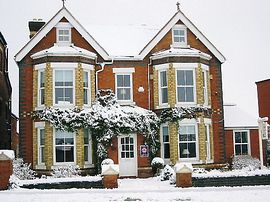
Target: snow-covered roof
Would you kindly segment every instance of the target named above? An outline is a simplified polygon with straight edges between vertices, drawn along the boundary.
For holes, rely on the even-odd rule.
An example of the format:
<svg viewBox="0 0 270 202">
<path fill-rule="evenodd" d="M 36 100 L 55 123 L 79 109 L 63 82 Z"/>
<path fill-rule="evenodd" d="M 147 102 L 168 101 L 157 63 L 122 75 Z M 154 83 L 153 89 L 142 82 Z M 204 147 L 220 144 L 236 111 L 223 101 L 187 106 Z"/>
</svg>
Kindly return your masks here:
<svg viewBox="0 0 270 202">
<path fill-rule="evenodd" d="M 225 129 L 228 128 L 258 128 L 258 125 L 257 118 L 252 116 L 252 115 L 247 112 L 243 110 L 235 104 L 225 104 L 224 107 L 224 115 Z"/>
<path fill-rule="evenodd" d="M 106 60 L 112 59 L 119 60 L 143 60 L 145 57 L 179 20 L 183 22 L 210 51 L 223 63 L 225 58 L 216 48 L 197 28 L 180 10 L 176 12 L 174 16 L 168 21 L 157 25 L 135 24 L 117 25 L 94 25 L 94 22 L 90 19 L 81 17 L 79 13 L 79 22 L 64 6 L 49 22 L 44 25 L 34 37 L 15 55 L 15 59 L 17 62 L 22 60 L 27 54 L 64 16 L 72 25 L 101 56 Z"/>
<path fill-rule="evenodd" d="M 152 59 L 158 59 L 166 57 L 180 56 L 191 57 L 201 57 L 203 59 L 210 60 L 211 58 L 211 56 L 207 54 L 202 52 L 199 50 L 192 48 L 177 48 L 171 47 L 171 48 L 167 50 L 163 50 L 159 52 L 153 54 Z"/>
<path fill-rule="evenodd" d="M 35 59 L 47 56 L 80 56 L 85 57 L 90 59 L 94 59 L 97 57 L 96 54 L 82 48 L 74 46 L 74 45 L 67 46 L 65 45 L 59 45 L 55 44 L 55 45 L 47 49 L 45 49 L 30 56 L 34 59 Z"/>
<path fill-rule="evenodd" d="M 6 160 L 9 159 L 13 160 L 15 156 L 14 153 L 14 151 L 12 150 L 0 150 L 0 159 Z"/>
</svg>

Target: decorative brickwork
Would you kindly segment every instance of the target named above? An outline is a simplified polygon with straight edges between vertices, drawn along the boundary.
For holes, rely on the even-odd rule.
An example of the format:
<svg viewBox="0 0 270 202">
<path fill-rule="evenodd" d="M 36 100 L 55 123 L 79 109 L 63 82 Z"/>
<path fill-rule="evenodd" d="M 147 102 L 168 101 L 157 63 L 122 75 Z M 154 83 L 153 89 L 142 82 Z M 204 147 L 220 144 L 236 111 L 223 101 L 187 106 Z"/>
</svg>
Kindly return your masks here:
<svg viewBox="0 0 270 202">
<path fill-rule="evenodd" d="M 46 122 L 45 125 L 45 164 L 47 169 L 50 170 L 53 164 L 53 128 L 49 125 L 50 124 Z"/>
<path fill-rule="evenodd" d="M 158 108 L 156 107 L 159 106 L 159 91 L 158 87 L 159 89 L 158 82 L 158 72 L 154 67 L 153 74 L 153 92 L 154 96 L 153 94 L 154 104 L 154 109 Z"/>
<path fill-rule="evenodd" d="M 178 146 L 178 124 L 176 123 L 169 123 L 169 129 L 170 145 L 170 159 L 173 164 L 174 164 L 178 161 L 179 157 Z"/>
<path fill-rule="evenodd" d="M 83 72 L 82 65 L 80 62 L 78 65 L 78 68 L 75 69 L 75 95 L 76 97 L 75 101 L 77 107 L 82 108 L 84 103 L 83 96 Z"/>
<path fill-rule="evenodd" d="M 173 69 L 173 64 L 169 64 L 168 75 L 168 103 L 170 107 L 174 107 L 176 103 L 176 72 L 174 68 Z"/>
<path fill-rule="evenodd" d="M 52 106 L 53 104 L 53 71 L 51 67 L 51 64 L 49 63 L 46 64 L 45 75 L 45 106 L 48 107 Z"/>
<path fill-rule="evenodd" d="M 196 80 L 195 78 L 196 82 L 196 90 L 197 100 L 197 104 L 202 105 L 204 104 L 204 99 L 203 84 L 203 80 L 202 71 L 201 64 L 199 63 L 197 68 L 195 70 Z"/>
<path fill-rule="evenodd" d="M 78 164 L 80 168 L 83 168 L 84 164 L 84 133 L 83 129 L 79 129 L 81 130 L 78 130 L 75 137 L 76 139 L 76 160 L 77 166 Z"/>
<path fill-rule="evenodd" d="M 205 141 L 206 139 L 205 134 L 206 136 L 205 126 L 203 121 L 203 117 L 198 118 L 200 119 L 200 123 L 198 125 L 198 136 L 199 156 L 199 160 L 203 161 L 203 163 L 206 159 L 206 145 Z"/>
<path fill-rule="evenodd" d="M 91 70 L 90 72 L 90 76 L 91 90 L 91 105 L 95 100 L 95 94 L 96 96 L 95 88 L 96 84 L 95 79 L 95 70 Z"/>
</svg>

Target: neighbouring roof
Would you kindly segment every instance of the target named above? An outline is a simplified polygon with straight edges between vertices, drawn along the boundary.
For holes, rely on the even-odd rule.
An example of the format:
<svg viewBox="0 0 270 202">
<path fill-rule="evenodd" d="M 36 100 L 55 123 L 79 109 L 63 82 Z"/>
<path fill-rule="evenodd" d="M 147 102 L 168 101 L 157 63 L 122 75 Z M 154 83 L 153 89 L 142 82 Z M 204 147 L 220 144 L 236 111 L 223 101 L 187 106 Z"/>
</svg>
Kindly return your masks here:
<svg viewBox="0 0 270 202">
<path fill-rule="evenodd" d="M 31 40 L 15 55 L 15 59 L 17 62 L 22 60 L 27 54 L 64 16 L 73 26 L 88 42 L 98 53 L 103 59 L 108 60 L 113 58 L 116 60 L 142 60 L 170 30 L 180 19 L 196 36 L 214 55 L 222 64 L 225 60 L 225 58 L 217 49 L 198 29 L 179 9 L 175 14 L 164 26 L 161 24 L 157 26 L 149 26 L 145 24 L 137 25 L 132 24 L 124 25 L 94 25 L 92 21 L 83 20 L 79 22 L 64 6 L 56 14 L 49 22 L 45 24 Z"/>
<path fill-rule="evenodd" d="M 85 57 L 90 59 L 94 59 L 98 56 L 96 54 L 82 48 L 74 46 L 74 45 L 67 46 L 63 46 L 55 44 L 55 45 L 47 49 L 45 49 L 36 53 L 30 56 L 34 59 L 40 58 L 48 56 L 78 56 Z"/>
<path fill-rule="evenodd" d="M 257 85 L 259 83 L 270 82 L 270 79 L 266 79 L 264 80 L 263 80 L 255 82 Z"/>
<path fill-rule="evenodd" d="M 228 128 L 258 128 L 258 125 L 257 118 L 252 116 L 252 115 L 247 112 L 243 110 L 235 104 L 225 104 L 224 107 L 224 117 L 225 129 Z"/>
</svg>

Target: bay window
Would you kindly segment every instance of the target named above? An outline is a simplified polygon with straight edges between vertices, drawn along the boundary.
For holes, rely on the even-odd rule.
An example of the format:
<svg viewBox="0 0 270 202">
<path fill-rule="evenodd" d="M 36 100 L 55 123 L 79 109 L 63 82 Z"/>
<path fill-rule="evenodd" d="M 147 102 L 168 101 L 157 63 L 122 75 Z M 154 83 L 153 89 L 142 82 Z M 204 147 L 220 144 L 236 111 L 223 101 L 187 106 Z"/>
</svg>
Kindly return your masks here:
<svg viewBox="0 0 270 202">
<path fill-rule="evenodd" d="M 184 158 L 187 159 L 192 158 L 196 158 L 197 156 L 197 141 L 196 126 L 194 125 L 180 125 L 179 128 L 179 146 L 180 158 Z"/>
</svg>

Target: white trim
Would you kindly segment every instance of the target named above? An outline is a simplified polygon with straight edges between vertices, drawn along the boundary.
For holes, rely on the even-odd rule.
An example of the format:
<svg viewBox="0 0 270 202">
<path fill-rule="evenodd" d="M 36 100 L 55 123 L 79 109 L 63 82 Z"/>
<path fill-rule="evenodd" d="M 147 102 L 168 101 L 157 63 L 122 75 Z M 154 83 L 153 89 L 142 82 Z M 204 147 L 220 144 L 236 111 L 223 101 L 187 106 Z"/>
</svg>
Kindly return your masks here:
<svg viewBox="0 0 270 202">
<path fill-rule="evenodd" d="M 236 126 L 234 127 L 226 127 L 223 129 L 228 131 L 231 130 L 258 130 L 258 126 L 244 126 L 246 127 L 240 126 Z"/>
<path fill-rule="evenodd" d="M 46 87 L 45 82 L 46 80 L 45 69 L 41 68 L 43 69 L 39 69 L 38 72 L 38 78 L 37 85 L 38 87 L 37 92 L 38 90 L 37 95 L 37 107 L 40 108 L 44 107 L 45 103 L 45 87 Z M 40 84 L 42 83 L 40 83 L 41 79 L 41 73 L 43 73 L 44 81 L 44 87 L 41 88 Z M 44 102 L 42 105 L 41 102 L 41 92 L 42 88 L 44 91 Z"/>
<path fill-rule="evenodd" d="M 204 126 L 205 126 L 206 134 L 205 133 L 206 137 L 205 139 L 208 141 L 205 141 L 206 145 L 206 162 L 209 162 L 211 160 L 212 156 L 211 141 L 210 131 L 210 127 L 211 125 L 207 123 L 205 123 Z"/>
<path fill-rule="evenodd" d="M 46 68 L 46 63 L 40 63 L 42 64 L 38 64 L 34 65 L 34 70 L 42 70 Z"/>
<path fill-rule="evenodd" d="M 179 69 L 194 69 L 198 68 L 199 63 L 172 63 L 174 68 L 178 70 Z"/>
<path fill-rule="evenodd" d="M 204 70 L 209 71 L 209 66 L 201 63 L 201 68 Z"/>
<path fill-rule="evenodd" d="M 117 100 L 120 104 L 128 104 L 126 105 L 130 104 L 132 105 L 134 104 L 133 99 L 134 101 L 133 96 L 133 75 L 132 73 L 134 72 L 130 72 L 120 73 L 120 70 L 119 73 L 115 73 L 115 93 Z M 130 78 L 130 100 L 119 100 L 117 96 L 118 94 L 117 78 L 117 76 L 119 76 L 120 75 L 128 75 Z M 125 69 L 127 68 L 122 68 Z M 120 69 L 122 69 L 121 67 Z"/>
<path fill-rule="evenodd" d="M 34 127 L 37 128 L 44 128 L 45 126 L 45 122 L 34 122 Z"/>
<path fill-rule="evenodd" d="M 75 84 L 76 86 L 75 77 L 76 79 L 75 74 L 75 69 L 73 67 L 61 68 L 53 67 L 53 106 L 62 107 L 71 107 L 75 106 L 76 96 L 76 90 L 75 92 L 76 87 Z M 72 103 L 66 104 L 68 103 L 60 104 L 56 104 L 55 101 L 55 73 L 56 69 L 58 72 L 59 70 L 66 71 L 64 70 L 68 71 L 72 70 L 73 74 L 73 94 Z"/>
<path fill-rule="evenodd" d="M 248 155 L 251 155 L 251 151 L 250 136 L 250 132 L 249 130 L 245 130 L 241 129 L 243 130 L 233 130 L 233 147 L 234 155 L 236 155 L 235 148 L 235 143 L 236 145 L 235 138 L 235 133 L 238 132 L 247 132 L 247 139 L 248 143 L 247 141 L 248 151 Z M 241 145 L 243 144 L 238 144 Z"/>
<path fill-rule="evenodd" d="M 208 82 L 209 75 L 209 71 L 208 71 L 204 69 L 202 71 L 203 82 L 204 80 L 203 85 L 203 91 L 204 101 L 203 105 L 206 106 L 210 105 L 209 104 L 209 92 L 208 87 L 210 84 Z"/>
<path fill-rule="evenodd" d="M 196 119 L 184 119 L 180 121 L 179 122 L 179 126 L 177 132 L 178 138 L 177 136 L 178 142 L 178 156 L 180 161 L 185 161 L 190 162 L 199 161 L 199 155 L 200 157 L 199 150 L 199 144 L 198 125 Z M 195 127 L 196 143 L 195 141 L 196 151 L 196 157 L 192 158 L 180 158 L 180 150 L 179 143 L 180 145 L 179 134 L 180 126 L 193 126 Z"/>
<path fill-rule="evenodd" d="M 195 68 L 197 67 L 192 66 L 192 69 L 191 67 L 187 68 L 176 67 L 175 70 L 175 74 L 176 90 L 175 88 L 176 92 L 175 92 L 176 94 L 176 106 L 191 105 L 196 105 L 197 101 L 197 92 L 196 79 Z M 192 71 L 193 73 L 193 97 L 194 101 L 192 102 L 179 102 L 178 99 L 178 92 L 177 87 L 178 89 L 177 80 L 177 71 L 179 70 L 183 70 L 183 71 L 187 70 L 188 71 Z"/>
<path fill-rule="evenodd" d="M 199 40 L 212 52 L 221 63 L 224 63 L 226 59 L 225 58 L 210 41 L 206 38 L 190 20 L 179 10 L 156 35 L 141 51 L 140 54 L 144 59 L 149 53 L 159 42 L 172 28 L 179 20 L 183 22 L 183 23 L 198 39 Z"/>
<path fill-rule="evenodd" d="M 76 157 L 77 159 L 76 152 L 77 154 L 76 149 L 77 151 L 76 142 L 77 142 L 76 139 L 77 136 L 76 135 L 73 131 L 72 135 L 73 134 L 74 145 L 73 143 L 74 151 L 74 161 L 72 162 L 56 162 L 56 145 L 55 140 L 56 134 L 56 130 L 57 129 L 53 128 L 53 164 L 52 168 L 55 168 L 59 166 L 63 166 L 69 164 L 76 165 Z M 64 131 L 68 133 L 70 132 Z"/>
<path fill-rule="evenodd" d="M 159 106 L 161 107 L 168 106 L 169 104 L 169 91 L 168 86 L 169 88 L 168 83 L 168 73 L 167 69 L 163 69 L 165 70 L 159 70 L 158 73 L 158 90 L 159 96 L 158 94 L 159 102 Z M 161 85 L 161 76 L 160 76 L 162 72 L 165 72 L 166 74 L 167 86 L 163 87 Z M 167 101 L 166 103 L 162 103 L 162 98 L 163 100 L 162 93 L 162 88 L 165 88 L 163 89 L 167 88 Z"/>
<path fill-rule="evenodd" d="M 39 163 L 36 163 L 40 166 L 41 165 L 45 165 L 45 162 L 41 162 L 41 155 L 40 151 L 41 147 L 40 142 L 40 130 L 44 130 L 44 146 L 43 144 L 44 152 L 45 152 L 45 129 L 44 127 L 40 127 L 38 128 L 37 129 L 37 137 L 38 135 L 37 139 L 38 143 L 37 141 L 37 151 L 38 149 L 37 154 L 38 154 L 37 156 L 38 160 L 37 162 Z M 44 159 L 45 157 L 45 153 L 42 155 L 44 155 Z"/>
<path fill-rule="evenodd" d="M 57 44 L 62 46 L 65 45 L 67 46 L 71 44 L 72 40 L 72 32 L 70 27 L 56 27 L 56 42 Z M 60 33 L 59 35 L 60 30 L 68 31 L 68 35 L 61 35 L 64 36 L 68 36 L 68 41 L 60 41 L 59 39 Z"/>
<path fill-rule="evenodd" d="M 83 69 L 88 70 L 94 70 L 94 65 L 83 63 L 81 64 Z"/>
<path fill-rule="evenodd" d="M 209 118 L 204 118 L 204 123 L 210 125 L 212 125 L 212 120 Z"/>
<path fill-rule="evenodd" d="M 66 68 L 64 69 L 69 68 L 73 68 L 73 69 L 78 67 L 78 63 L 77 62 L 73 63 L 59 62 L 52 62 L 51 64 L 51 68 L 55 69 L 59 68 L 63 69 L 61 68 Z"/>
<path fill-rule="evenodd" d="M 73 28 L 72 24 L 71 24 L 68 22 L 60 22 L 56 24 L 55 27 L 58 28 L 69 28 L 69 29 Z"/>
<path fill-rule="evenodd" d="M 56 14 L 56 15 L 51 18 L 49 22 L 45 24 L 29 42 L 15 55 L 15 60 L 16 62 L 20 62 L 30 51 L 37 44 L 42 40 L 42 38 L 46 36 L 46 34 L 50 32 L 53 27 L 64 17 L 69 21 L 69 22 L 86 40 L 100 55 L 104 60 L 108 60 L 110 59 L 107 52 L 100 46 L 97 42 L 86 30 L 72 15 L 66 8 L 67 7 L 62 7 Z"/>
<path fill-rule="evenodd" d="M 87 130 L 89 136 L 87 137 L 89 137 L 88 140 L 88 144 L 85 144 L 85 141 L 84 144 L 84 149 L 87 145 L 88 149 L 88 160 L 86 161 L 84 161 L 85 167 L 84 165 L 85 169 L 87 167 L 91 167 L 93 165 L 93 161 L 92 156 L 93 155 L 92 146 L 93 142 L 92 144 L 92 135 L 90 131 L 91 130 L 86 129 L 84 129 L 84 134 L 85 132 L 85 130 Z M 78 137 L 77 135 L 76 137 Z"/>
<path fill-rule="evenodd" d="M 185 25 L 181 24 L 177 24 L 173 26 L 172 29 L 172 46 L 174 47 L 178 47 L 176 48 L 181 47 L 186 47 L 188 46 L 187 39 L 187 27 Z M 176 30 L 183 30 L 184 32 L 184 36 L 185 42 L 175 42 L 174 39 L 174 31 Z"/>
<path fill-rule="evenodd" d="M 91 73 L 89 69 L 87 68 L 88 69 L 83 68 L 83 81 L 82 81 L 84 84 L 84 73 L 86 72 L 88 76 L 87 78 L 88 82 L 87 80 L 88 84 L 88 87 L 84 87 L 83 85 L 83 91 L 86 90 L 87 90 L 89 95 L 88 94 L 87 100 L 87 104 L 84 103 L 84 91 L 83 94 L 83 99 L 84 107 L 90 107 L 91 105 L 91 94 L 92 96 L 91 91 Z"/>
<path fill-rule="evenodd" d="M 170 140 L 170 132 L 168 123 L 163 123 L 165 124 L 161 124 L 160 127 L 160 143 L 161 147 L 160 151 L 161 149 L 160 153 L 161 151 L 161 156 L 164 160 L 167 165 L 170 161 L 170 158 L 164 158 L 164 148 L 163 133 L 163 127 L 167 127 L 168 129 L 168 131 L 169 141 L 165 143 L 169 144 L 169 146 L 171 145 Z"/>
<path fill-rule="evenodd" d="M 134 73 L 135 72 L 135 68 L 113 68 L 113 73 L 119 74 L 124 73 Z"/>
<path fill-rule="evenodd" d="M 170 69 L 169 68 L 169 63 L 165 63 L 165 64 L 154 65 L 155 70 L 159 71 L 164 70 Z"/>
</svg>

